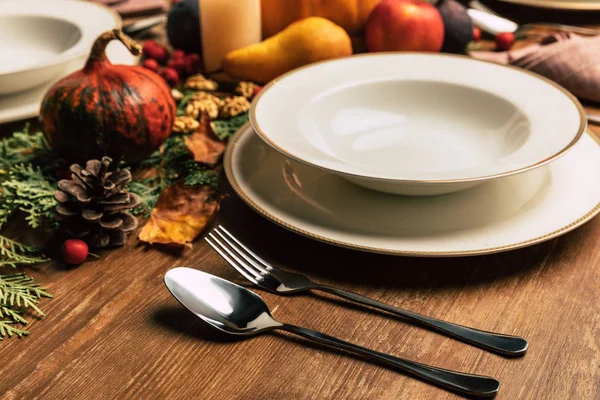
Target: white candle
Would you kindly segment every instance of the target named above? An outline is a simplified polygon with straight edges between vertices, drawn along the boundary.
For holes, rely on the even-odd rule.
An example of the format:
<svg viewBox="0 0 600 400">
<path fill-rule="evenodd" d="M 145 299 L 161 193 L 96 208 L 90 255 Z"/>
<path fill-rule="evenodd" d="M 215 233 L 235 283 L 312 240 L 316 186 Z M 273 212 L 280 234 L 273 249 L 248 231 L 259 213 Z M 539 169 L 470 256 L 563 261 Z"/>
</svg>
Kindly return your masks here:
<svg viewBox="0 0 600 400">
<path fill-rule="evenodd" d="M 204 66 L 209 73 L 221 69 L 223 57 L 230 51 L 248 46 L 261 41 L 261 25 L 260 0 L 199 0 L 201 35 Z"/>
</svg>

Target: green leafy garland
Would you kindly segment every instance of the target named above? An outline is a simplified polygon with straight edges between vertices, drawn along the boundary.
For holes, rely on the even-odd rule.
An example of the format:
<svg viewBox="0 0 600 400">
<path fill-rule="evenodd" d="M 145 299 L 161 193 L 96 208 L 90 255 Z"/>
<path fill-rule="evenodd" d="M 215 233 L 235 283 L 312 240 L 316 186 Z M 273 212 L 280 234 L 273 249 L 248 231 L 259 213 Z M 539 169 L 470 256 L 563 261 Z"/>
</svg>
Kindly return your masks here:
<svg viewBox="0 0 600 400">
<path fill-rule="evenodd" d="M 68 164 L 53 153 L 42 132 L 29 133 L 29 123 L 23 129 L 0 141 L 0 269 L 49 261 L 39 249 L 9 238 L 1 234 L 4 225 L 14 214 L 22 214 L 28 225 L 33 229 L 44 227 L 51 231 L 57 227 L 52 215 L 56 202 L 54 192 L 62 171 L 66 171 Z M 186 134 L 172 134 L 165 142 L 161 151 L 156 151 L 132 170 L 134 177 L 127 189 L 139 195 L 143 202 L 133 211 L 136 216 L 148 217 L 163 190 L 175 181 L 182 180 L 187 185 L 206 185 L 217 188 L 218 172 L 205 165 L 196 162 L 184 142 Z M 53 297 L 23 272 L 11 274 L 0 275 L 0 339 L 13 336 L 22 337 L 30 333 L 22 327 L 28 324 L 25 314 L 31 309 L 41 317 L 45 315 L 37 305 L 42 297 Z M 248 119 L 248 114 L 244 113 L 236 117 L 212 122 L 213 131 L 222 140 L 228 140 Z M 146 170 L 157 170 L 150 178 L 136 177 L 137 173 Z M 191 91 L 178 103 L 178 111 L 184 110 Z M 130 166 L 120 165 L 122 169 Z"/>
</svg>

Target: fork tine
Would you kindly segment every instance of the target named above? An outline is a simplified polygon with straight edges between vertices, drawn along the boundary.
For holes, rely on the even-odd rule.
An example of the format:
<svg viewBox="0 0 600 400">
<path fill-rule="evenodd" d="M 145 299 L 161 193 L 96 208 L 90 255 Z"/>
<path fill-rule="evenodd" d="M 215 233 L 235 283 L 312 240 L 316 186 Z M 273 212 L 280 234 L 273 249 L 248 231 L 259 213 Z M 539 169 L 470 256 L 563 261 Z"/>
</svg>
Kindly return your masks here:
<svg viewBox="0 0 600 400">
<path fill-rule="evenodd" d="M 268 274 L 269 272 L 265 267 L 261 265 L 244 252 L 244 249 L 232 242 L 216 228 L 214 230 L 229 246 L 229 247 L 235 251 L 249 263 L 261 272 L 261 273 Z M 235 242 L 239 244 L 239 240 Z"/>
<path fill-rule="evenodd" d="M 257 270 L 252 266 L 245 262 L 241 259 L 228 247 L 224 244 L 211 232 L 209 235 L 213 240 L 216 243 L 220 246 L 223 251 L 224 251 L 237 262 L 237 264 L 245 270 L 252 275 L 259 281 L 261 277 L 261 272 Z"/>
<path fill-rule="evenodd" d="M 256 278 L 250 274 L 243 268 L 239 265 L 235 263 L 233 259 L 223 252 L 216 244 L 212 242 L 209 238 L 205 237 L 205 239 L 209 245 L 235 269 L 242 275 L 251 282 L 255 284 L 259 284 Z"/>
<path fill-rule="evenodd" d="M 261 258 L 256 254 L 248 248 L 237 239 L 225 228 L 221 225 L 220 225 L 215 229 L 220 229 L 224 232 L 234 241 L 257 261 L 263 265 L 266 269 L 271 270 L 274 268 L 267 262 Z"/>
</svg>

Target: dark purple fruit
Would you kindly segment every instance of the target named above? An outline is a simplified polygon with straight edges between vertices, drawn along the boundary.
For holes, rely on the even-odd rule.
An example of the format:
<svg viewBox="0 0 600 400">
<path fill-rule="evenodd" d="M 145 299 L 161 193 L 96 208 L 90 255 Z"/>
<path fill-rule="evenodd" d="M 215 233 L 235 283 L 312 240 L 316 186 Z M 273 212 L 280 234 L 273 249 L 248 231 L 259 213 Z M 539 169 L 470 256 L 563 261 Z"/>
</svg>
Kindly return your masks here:
<svg viewBox="0 0 600 400">
<path fill-rule="evenodd" d="M 167 36 L 170 43 L 173 48 L 182 50 L 187 53 L 195 53 L 202 54 L 202 50 L 199 11 L 199 0 L 182 0 L 173 3 L 169 10 L 167 22 Z"/>
<path fill-rule="evenodd" d="M 445 35 L 443 45 L 441 51 L 448 53 L 464 53 L 467 46 L 473 38 L 473 24 L 465 6 L 454 0 L 440 0 L 436 5 L 442 17 L 444 23 Z"/>
</svg>

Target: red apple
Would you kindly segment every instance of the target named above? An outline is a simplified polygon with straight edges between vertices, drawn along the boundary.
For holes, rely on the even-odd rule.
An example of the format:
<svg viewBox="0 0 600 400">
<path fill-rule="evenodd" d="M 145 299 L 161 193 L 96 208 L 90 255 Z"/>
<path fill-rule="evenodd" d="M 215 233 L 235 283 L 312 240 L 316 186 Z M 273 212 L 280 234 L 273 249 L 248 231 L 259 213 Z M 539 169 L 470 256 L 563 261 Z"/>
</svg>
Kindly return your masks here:
<svg viewBox="0 0 600 400">
<path fill-rule="evenodd" d="M 371 52 L 394 51 L 411 51 L 440 52 L 444 41 L 444 24 L 441 15 L 435 6 L 425 1 L 419 0 L 382 0 L 372 11 L 369 16 L 365 28 L 365 38 L 367 49 Z"/>
</svg>

